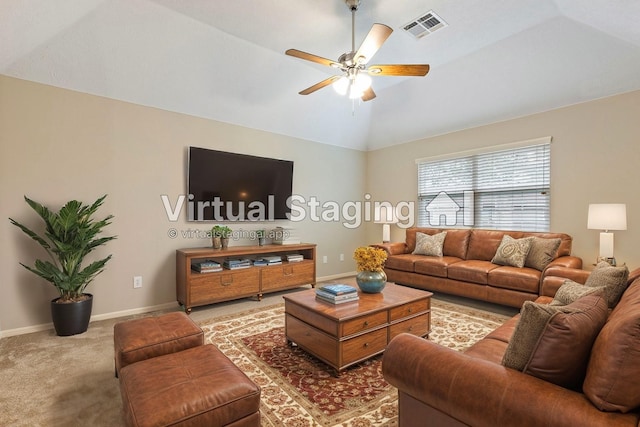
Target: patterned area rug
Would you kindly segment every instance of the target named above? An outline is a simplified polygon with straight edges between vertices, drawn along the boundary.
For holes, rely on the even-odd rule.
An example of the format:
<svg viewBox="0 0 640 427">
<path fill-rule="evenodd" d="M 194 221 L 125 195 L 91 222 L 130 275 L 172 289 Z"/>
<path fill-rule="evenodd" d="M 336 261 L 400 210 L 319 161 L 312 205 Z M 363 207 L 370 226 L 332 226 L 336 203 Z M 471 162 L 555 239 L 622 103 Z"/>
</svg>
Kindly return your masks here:
<svg viewBox="0 0 640 427">
<path fill-rule="evenodd" d="M 383 380 L 381 370 L 381 355 L 344 371 L 340 377 L 334 377 L 329 367 L 300 349 L 287 344 L 284 335 L 284 303 L 235 315 L 200 322 L 207 343 L 213 343 L 223 352 L 262 389 L 261 404 L 262 426 L 289 426 L 296 427 L 319 426 L 397 426 L 397 391 Z M 432 331 L 428 339 L 458 351 L 464 350 L 506 321 L 508 317 L 433 299 L 432 304 Z"/>
</svg>

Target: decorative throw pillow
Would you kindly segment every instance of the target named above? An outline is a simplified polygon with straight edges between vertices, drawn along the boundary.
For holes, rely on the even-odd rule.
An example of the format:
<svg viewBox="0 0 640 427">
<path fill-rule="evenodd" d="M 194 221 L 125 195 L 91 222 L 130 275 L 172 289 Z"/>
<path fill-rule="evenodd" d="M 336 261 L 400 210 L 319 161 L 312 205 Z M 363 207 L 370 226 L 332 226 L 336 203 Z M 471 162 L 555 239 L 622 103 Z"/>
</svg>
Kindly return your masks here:
<svg viewBox="0 0 640 427">
<path fill-rule="evenodd" d="M 503 365 L 567 388 L 579 388 L 584 377 L 592 345 L 597 335 L 604 324 L 608 313 L 603 291 L 599 291 L 585 296 L 566 306 L 551 306 L 528 301 L 523 304 L 520 318 L 505 352 L 502 362 Z"/>
<path fill-rule="evenodd" d="M 515 239 L 508 235 L 504 235 L 500 244 L 491 262 L 495 264 L 518 267 L 523 267 L 531 246 L 532 238 L 530 237 L 518 239 Z"/>
<path fill-rule="evenodd" d="M 582 297 L 569 305 L 561 307 L 559 311 L 551 316 L 536 344 L 523 371 L 525 373 L 566 388 L 579 390 L 585 378 L 587 367 L 594 342 L 606 321 L 608 313 L 607 302 L 602 289 L 596 292 Z"/>
<path fill-rule="evenodd" d="M 603 261 L 596 265 L 595 269 L 590 274 L 585 282 L 585 286 L 592 287 L 604 287 L 609 308 L 614 308 L 619 301 L 621 297 L 628 285 L 627 280 L 630 272 L 626 266 L 614 267 Z"/>
<path fill-rule="evenodd" d="M 551 306 L 567 305 L 572 303 L 581 297 L 590 294 L 600 291 L 604 293 L 604 287 L 589 287 L 571 280 L 567 279 L 559 288 L 556 293 L 553 300 L 550 304 Z"/>
<path fill-rule="evenodd" d="M 418 232 L 416 234 L 416 246 L 413 254 L 433 256 L 443 256 L 443 247 L 444 241 L 447 233 L 448 232 L 444 231 L 433 235 L 429 235 L 424 233 Z"/>
<path fill-rule="evenodd" d="M 561 239 L 559 238 L 550 239 L 537 237 L 532 237 L 532 241 L 530 249 L 525 261 L 525 266 L 536 269 L 540 271 L 544 270 L 547 266 L 556 256 L 557 251 L 561 243 Z"/>
</svg>

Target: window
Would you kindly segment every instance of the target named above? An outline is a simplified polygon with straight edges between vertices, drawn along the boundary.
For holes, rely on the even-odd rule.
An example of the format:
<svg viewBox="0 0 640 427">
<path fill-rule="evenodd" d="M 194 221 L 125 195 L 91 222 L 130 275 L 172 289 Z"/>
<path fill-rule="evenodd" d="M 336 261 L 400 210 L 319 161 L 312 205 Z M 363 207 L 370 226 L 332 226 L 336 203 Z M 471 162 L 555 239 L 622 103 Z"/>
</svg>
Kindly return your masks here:
<svg viewBox="0 0 640 427">
<path fill-rule="evenodd" d="M 550 193 L 550 137 L 518 144 L 494 151 L 461 155 L 444 159 L 426 159 L 418 160 L 418 225 L 434 227 L 472 227 L 505 230 L 540 231 L 549 231 L 550 225 L 549 205 Z"/>
</svg>

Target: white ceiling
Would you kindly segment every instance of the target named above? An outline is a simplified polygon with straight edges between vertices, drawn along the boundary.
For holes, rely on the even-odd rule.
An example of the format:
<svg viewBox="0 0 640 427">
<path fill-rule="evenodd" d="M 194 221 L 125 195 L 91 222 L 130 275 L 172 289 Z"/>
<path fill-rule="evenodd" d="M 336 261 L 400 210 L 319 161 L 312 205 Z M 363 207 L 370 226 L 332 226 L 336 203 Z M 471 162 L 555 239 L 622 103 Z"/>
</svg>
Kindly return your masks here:
<svg viewBox="0 0 640 427">
<path fill-rule="evenodd" d="M 305 97 L 297 92 L 336 73 L 333 69 L 284 55 L 285 49 L 294 48 L 334 60 L 351 47 L 351 16 L 343 0 L 5 0 L 0 3 L 0 72 L 4 75 L 333 145 L 368 150 L 530 114 L 616 94 L 640 89 L 640 0 L 363 0 L 356 17 L 356 47 L 375 21 L 386 24 L 395 30 L 370 63 L 429 63 L 432 71 L 425 77 L 374 77 L 375 99 L 366 103 L 352 102 L 327 87 Z M 433 9 L 449 26 L 417 41 L 402 30 L 403 25 Z"/>
</svg>

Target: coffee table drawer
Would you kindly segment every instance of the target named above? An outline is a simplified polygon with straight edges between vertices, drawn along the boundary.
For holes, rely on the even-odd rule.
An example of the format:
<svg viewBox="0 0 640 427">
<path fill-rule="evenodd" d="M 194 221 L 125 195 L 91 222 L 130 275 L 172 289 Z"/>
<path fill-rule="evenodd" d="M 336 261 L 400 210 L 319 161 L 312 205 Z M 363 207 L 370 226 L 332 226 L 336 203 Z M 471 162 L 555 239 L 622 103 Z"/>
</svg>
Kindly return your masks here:
<svg viewBox="0 0 640 427">
<path fill-rule="evenodd" d="M 286 327 L 286 338 L 290 341 L 295 343 L 302 348 L 333 366 L 338 366 L 338 358 L 337 341 L 331 337 L 290 315 L 286 315 L 285 319 Z"/>
<path fill-rule="evenodd" d="M 367 331 L 381 325 L 385 325 L 387 322 L 387 311 L 381 311 L 381 312 L 359 317 L 355 319 L 346 321 L 341 326 L 343 332 L 339 336 L 346 337 L 358 333 Z"/>
<path fill-rule="evenodd" d="M 357 361 L 362 360 L 384 351 L 387 344 L 387 328 L 381 328 L 381 329 L 350 339 L 344 342 L 342 346 L 342 365 L 346 365 Z"/>
<path fill-rule="evenodd" d="M 391 325 L 389 331 L 389 340 L 393 339 L 396 336 L 401 333 L 407 333 L 419 336 L 426 336 L 430 331 L 430 312 L 428 312 L 410 319 Z"/>
<path fill-rule="evenodd" d="M 401 306 L 391 309 L 390 314 L 390 321 L 392 322 L 419 313 L 428 311 L 430 308 L 430 299 L 426 298 L 421 300 L 405 304 Z"/>
</svg>

